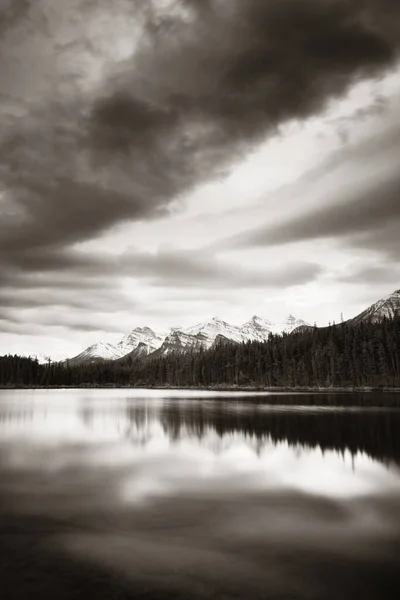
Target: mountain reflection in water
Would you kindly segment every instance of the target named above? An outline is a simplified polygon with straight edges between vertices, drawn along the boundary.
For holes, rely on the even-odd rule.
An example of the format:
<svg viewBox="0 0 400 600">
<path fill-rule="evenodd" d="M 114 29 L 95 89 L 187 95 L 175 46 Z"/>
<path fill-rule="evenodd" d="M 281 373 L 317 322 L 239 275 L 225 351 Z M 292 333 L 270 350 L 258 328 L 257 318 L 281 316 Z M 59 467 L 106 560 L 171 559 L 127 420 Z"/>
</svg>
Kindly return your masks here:
<svg viewBox="0 0 400 600">
<path fill-rule="evenodd" d="M 297 396 L 298 403 L 310 405 L 294 407 L 296 395 L 271 396 L 226 394 L 113 390 L 51 390 L 30 392 L 0 391 L 0 575 L 6 598 L 108 598 L 296 598 L 303 599 L 400 598 L 400 411 L 394 408 L 326 408 L 325 396 Z M 356 403 L 351 395 L 341 395 L 342 403 Z M 382 404 L 382 397 L 375 395 L 376 405 Z"/>
</svg>

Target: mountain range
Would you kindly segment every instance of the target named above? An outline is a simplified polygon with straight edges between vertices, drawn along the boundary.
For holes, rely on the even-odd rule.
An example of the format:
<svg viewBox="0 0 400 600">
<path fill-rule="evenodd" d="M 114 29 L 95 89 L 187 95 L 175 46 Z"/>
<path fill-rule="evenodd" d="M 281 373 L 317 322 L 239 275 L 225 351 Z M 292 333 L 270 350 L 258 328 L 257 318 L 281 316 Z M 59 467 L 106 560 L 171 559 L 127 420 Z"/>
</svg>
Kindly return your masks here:
<svg viewBox="0 0 400 600">
<path fill-rule="evenodd" d="M 129 356 L 133 357 L 150 355 L 161 356 L 176 352 L 182 352 L 192 350 L 209 349 L 218 341 L 226 341 L 240 343 L 250 341 L 266 341 L 270 333 L 279 334 L 284 332 L 290 333 L 299 327 L 308 325 L 306 322 L 291 315 L 282 323 L 274 323 L 255 315 L 241 326 L 231 324 L 217 317 L 187 328 L 172 328 L 166 335 L 154 331 L 148 327 L 136 327 L 132 332 L 125 336 L 116 345 L 105 342 L 99 342 L 87 348 L 75 357 L 68 359 L 70 364 L 78 364 L 88 361 L 92 362 L 108 360 L 114 361 Z"/>
<path fill-rule="evenodd" d="M 217 317 L 211 319 L 186 328 L 172 328 L 168 333 L 156 332 L 149 327 L 137 327 L 124 337 L 116 344 L 105 342 L 99 342 L 87 348 L 75 357 L 68 359 L 69 364 L 79 364 L 87 362 L 114 361 L 130 357 L 135 358 L 141 356 L 163 356 L 176 352 L 184 352 L 190 350 L 208 349 L 218 342 L 229 342 L 240 343 L 250 341 L 266 341 L 270 333 L 277 334 L 301 332 L 312 327 L 309 323 L 290 315 L 282 322 L 275 323 L 255 315 L 242 325 L 233 325 Z M 400 289 L 396 291 L 372 305 L 355 317 L 346 322 L 353 324 L 358 324 L 364 321 L 380 322 L 385 317 L 390 318 L 400 311 Z"/>
</svg>

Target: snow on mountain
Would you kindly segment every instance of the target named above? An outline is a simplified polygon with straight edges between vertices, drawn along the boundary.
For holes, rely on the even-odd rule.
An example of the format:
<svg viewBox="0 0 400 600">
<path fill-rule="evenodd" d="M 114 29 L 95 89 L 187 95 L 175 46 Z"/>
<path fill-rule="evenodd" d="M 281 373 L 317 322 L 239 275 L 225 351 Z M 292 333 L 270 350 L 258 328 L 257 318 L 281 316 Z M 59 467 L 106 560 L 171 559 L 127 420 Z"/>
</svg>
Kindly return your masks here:
<svg viewBox="0 0 400 600">
<path fill-rule="evenodd" d="M 148 327 L 137 327 L 124 337 L 115 345 L 110 343 L 102 342 L 97 343 L 87 348 L 82 352 L 69 360 L 69 364 L 78 364 L 84 362 L 94 362 L 108 360 L 114 361 L 120 359 L 133 351 L 140 345 L 145 346 L 147 354 L 155 351 L 162 343 L 164 339 L 162 335 L 156 333 Z"/>
<path fill-rule="evenodd" d="M 284 321 L 275 323 L 272 326 L 272 333 L 277 334 L 287 333 L 291 333 L 295 329 L 301 326 L 308 325 L 310 324 L 305 321 L 297 318 L 290 314 Z"/>
<path fill-rule="evenodd" d="M 355 317 L 349 320 L 350 323 L 357 324 L 363 321 L 379 322 L 383 320 L 384 317 L 389 318 L 393 318 L 396 314 L 400 314 L 400 290 L 397 290 L 385 297 L 379 300 Z"/>
<path fill-rule="evenodd" d="M 164 340 L 160 348 L 154 352 L 154 356 L 170 354 L 172 352 L 182 352 L 191 349 L 198 350 L 202 347 L 204 347 L 202 334 L 189 335 L 182 330 L 172 329 Z"/>
<path fill-rule="evenodd" d="M 243 341 L 240 327 L 232 325 L 216 317 L 208 321 L 202 322 L 190 327 L 181 329 L 175 328 L 171 329 L 156 354 L 159 355 L 166 355 L 172 352 L 183 352 L 189 350 L 199 350 L 202 348 L 207 349 L 211 347 L 218 336 L 222 336 L 230 340 L 239 342 Z"/>
<path fill-rule="evenodd" d="M 126 362 L 128 363 L 137 359 L 146 357 L 150 354 L 154 353 L 154 348 L 146 344 L 141 342 L 139 345 L 122 357 L 118 358 L 116 362 Z"/>
<path fill-rule="evenodd" d="M 210 349 L 219 340 L 241 343 L 249 341 L 266 341 L 270 333 L 290 332 L 297 327 L 307 324 L 302 320 L 297 319 L 291 315 L 281 323 L 273 323 L 255 315 L 251 319 L 242 325 L 233 325 L 217 317 L 211 319 L 186 328 L 172 328 L 166 336 L 155 332 L 148 327 L 137 327 L 115 344 L 100 342 L 89 347 L 81 353 L 69 360 L 70 364 L 78 364 L 87 361 L 91 362 L 109 360 L 114 361 L 126 357 L 135 358 L 151 354 L 155 357 L 169 354 L 173 352 L 184 352 L 190 350 Z"/>
<path fill-rule="evenodd" d="M 108 360 L 115 360 L 122 357 L 124 355 L 123 351 L 119 350 L 116 345 L 104 342 L 99 342 L 92 345 L 87 348 L 82 352 L 73 358 L 69 359 L 69 364 L 78 364 L 84 362 L 94 362 Z"/>
<path fill-rule="evenodd" d="M 116 346 L 119 352 L 123 352 L 123 355 L 125 355 L 142 344 L 149 348 L 150 351 L 153 351 L 160 347 L 164 339 L 163 335 L 156 333 L 149 327 L 138 327 L 133 330 L 128 335 L 124 336 Z"/>
<path fill-rule="evenodd" d="M 250 341 L 266 341 L 270 333 L 275 333 L 290 332 L 297 327 L 301 325 L 306 325 L 305 321 L 296 318 L 291 315 L 283 322 L 275 324 L 265 319 L 254 315 L 250 320 L 240 326 L 230 324 L 217 317 L 212 318 L 211 320 L 199 323 L 191 327 L 180 329 L 174 328 L 168 335 L 157 352 L 158 355 L 164 355 L 174 352 L 182 352 L 190 349 L 197 350 L 201 348 L 208 349 L 212 347 L 216 340 L 225 340 L 238 343 L 242 343 Z"/>
<path fill-rule="evenodd" d="M 271 321 L 261 318 L 256 315 L 254 315 L 251 319 L 242 325 L 241 330 L 244 337 L 246 341 L 265 341 L 273 329 L 273 325 Z"/>
<path fill-rule="evenodd" d="M 244 335 L 241 326 L 232 325 L 217 317 L 215 317 L 210 320 L 185 329 L 183 332 L 190 336 L 199 336 L 203 341 L 203 346 L 206 348 L 210 348 L 218 335 L 222 335 L 233 341 L 239 342 L 244 341 Z"/>
</svg>

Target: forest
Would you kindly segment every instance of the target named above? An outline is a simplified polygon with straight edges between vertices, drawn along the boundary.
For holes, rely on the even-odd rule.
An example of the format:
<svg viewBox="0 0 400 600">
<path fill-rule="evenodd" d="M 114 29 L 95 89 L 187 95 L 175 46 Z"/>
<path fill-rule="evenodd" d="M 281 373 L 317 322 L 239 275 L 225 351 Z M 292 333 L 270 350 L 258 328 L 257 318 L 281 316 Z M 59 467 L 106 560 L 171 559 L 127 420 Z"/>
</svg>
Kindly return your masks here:
<svg viewBox="0 0 400 600">
<path fill-rule="evenodd" d="M 99 362 L 70 365 L 67 361 L 42 365 L 36 360 L 15 355 L 0 356 L 0 387 L 101 386 L 178 387 L 309 388 L 400 388 L 400 316 L 377 323 L 365 322 L 356 325 L 346 322 L 322 328 L 314 327 L 299 333 L 270 335 L 268 341 L 239 344 L 223 342 L 216 343 L 211 349 L 135 359 L 126 358 L 113 362 Z"/>
</svg>

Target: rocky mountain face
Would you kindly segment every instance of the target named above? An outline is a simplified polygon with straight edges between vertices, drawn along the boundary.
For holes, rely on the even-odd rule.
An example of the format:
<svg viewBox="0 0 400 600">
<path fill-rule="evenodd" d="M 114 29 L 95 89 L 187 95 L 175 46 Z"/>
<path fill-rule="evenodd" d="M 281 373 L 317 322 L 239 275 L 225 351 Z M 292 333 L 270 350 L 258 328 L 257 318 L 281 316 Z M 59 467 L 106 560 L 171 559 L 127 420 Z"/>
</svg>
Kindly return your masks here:
<svg viewBox="0 0 400 600">
<path fill-rule="evenodd" d="M 140 346 L 145 347 L 149 353 L 159 348 L 163 341 L 165 336 L 159 333 L 154 332 L 150 327 L 138 327 L 122 338 L 120 342 L 116 346 L 119 352 L 121 352 L 123 356 Z"/>
<path fill-rule="evenodd" d="M 400 290 L 397 290 L 387 296 L 379 300 L 355 317 L 347 322 L 357 324 L 363 321 L 380 322 L 385 318 L 393 318 L 395 315 L 400 314 Z"/>
<path fill-rule="evenodd" d="M 151 347 L 142 342 L 138 346 L 122 357 L 117 359 L 115 362 L 123 363 L 128 363 L 135 360 L 139 358 L 145 358 L 150 354 L 154 355 L 157 351 L 152 349 Z"/>
</svg>

